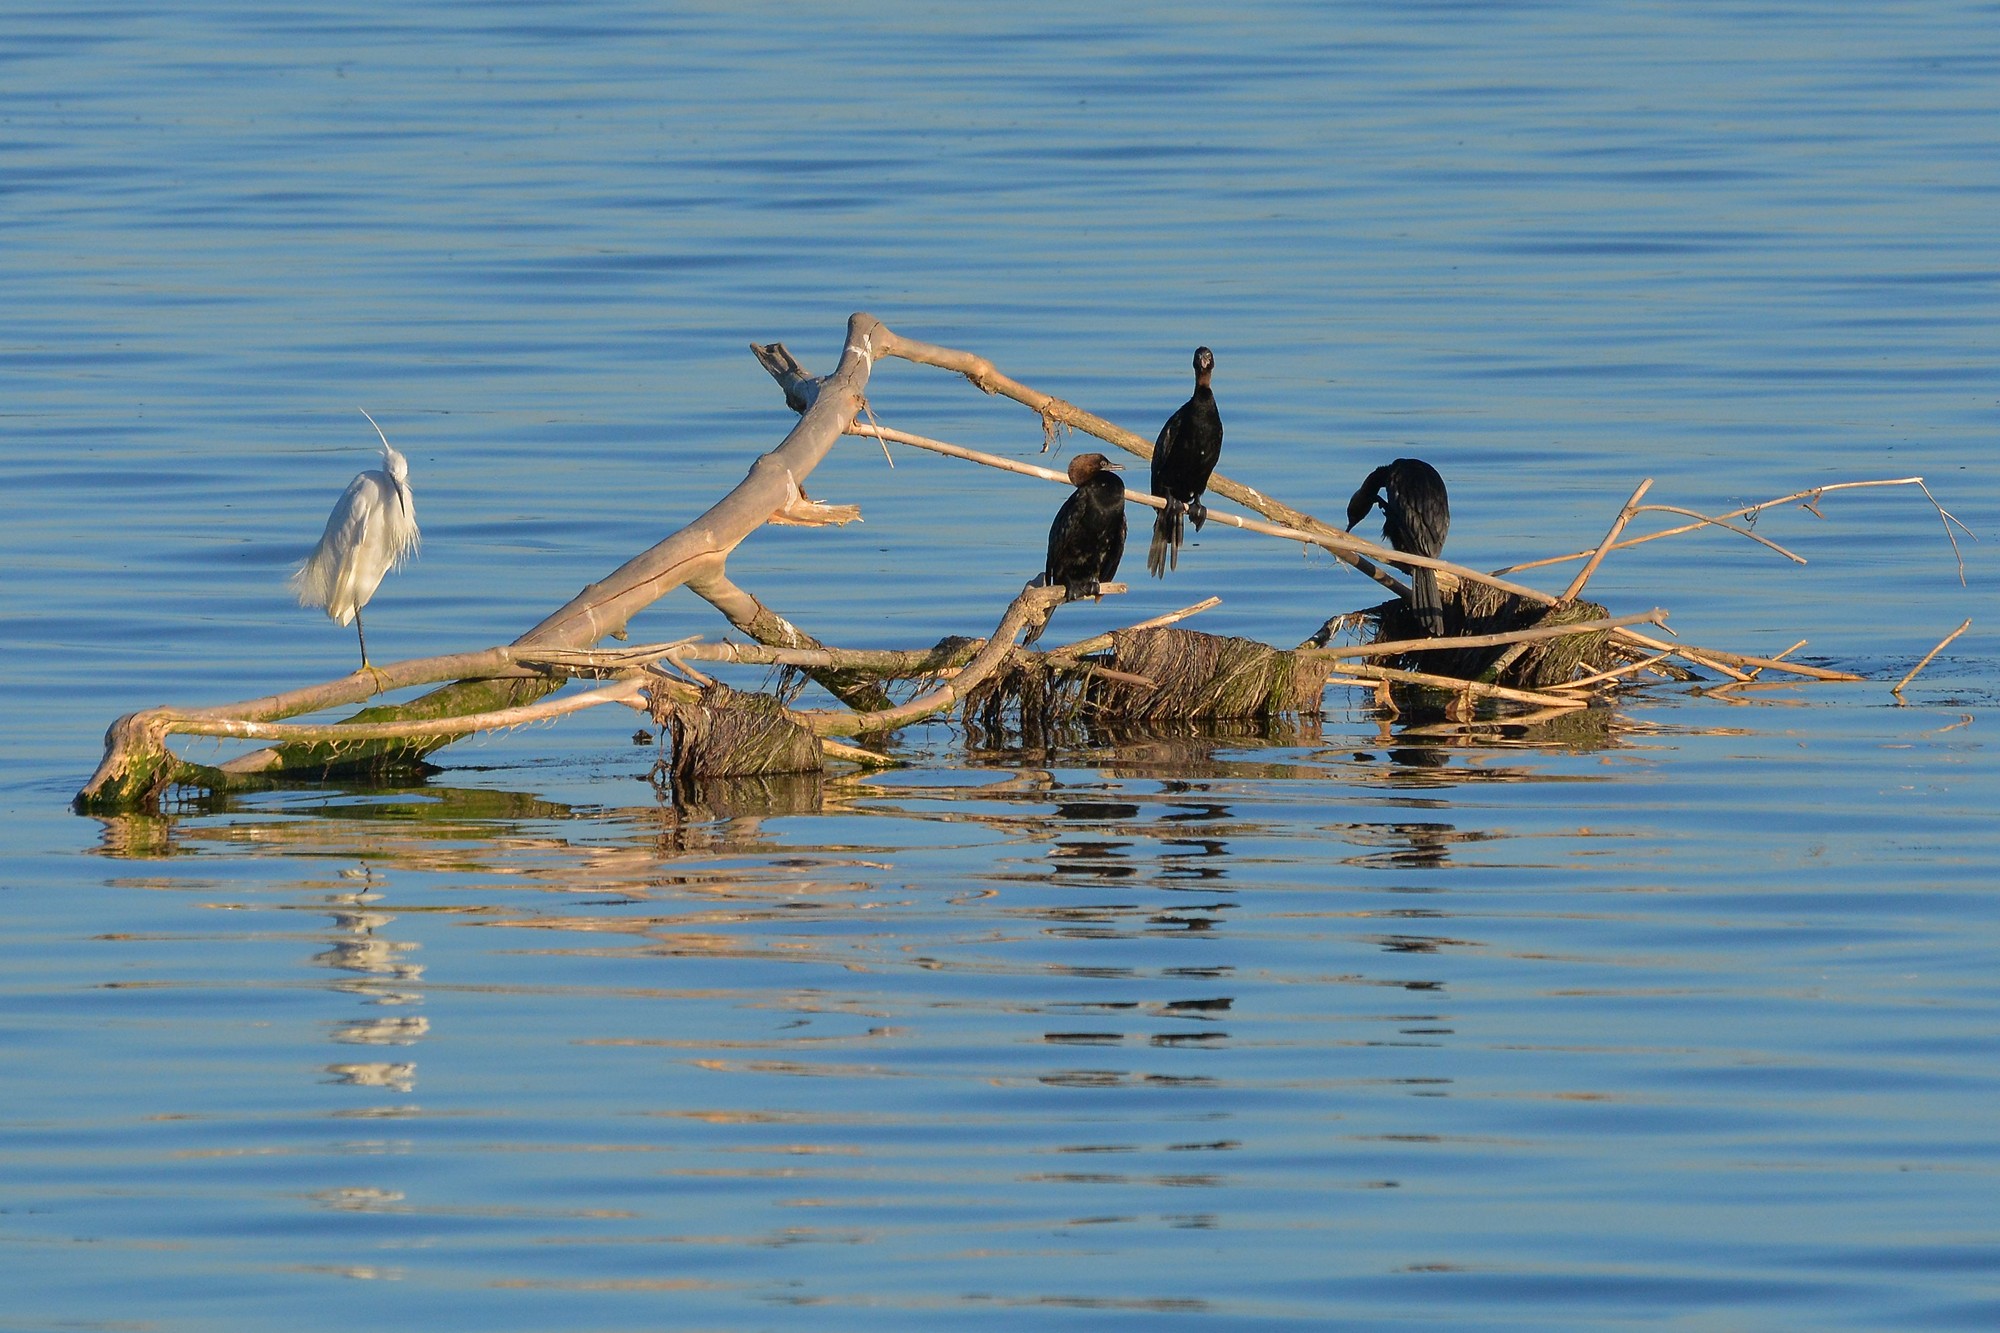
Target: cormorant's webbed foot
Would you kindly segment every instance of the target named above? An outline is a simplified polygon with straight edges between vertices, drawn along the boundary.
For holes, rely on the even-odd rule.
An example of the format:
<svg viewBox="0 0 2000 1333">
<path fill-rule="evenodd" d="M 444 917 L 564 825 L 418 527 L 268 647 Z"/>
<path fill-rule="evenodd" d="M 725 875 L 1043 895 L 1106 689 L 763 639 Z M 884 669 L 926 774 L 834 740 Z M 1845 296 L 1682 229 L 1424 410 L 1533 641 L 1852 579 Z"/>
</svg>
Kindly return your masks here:
<svg viewBox="0 0 2000 1333">
<path fill-rule="evenodd" d="M 1189 502 L 1186 508 L 1187 517 L 1192 523 L 1197 532 L 1201 531 L 1207 515 L 1205 505 L 1198 499 Z"/>
</svg>

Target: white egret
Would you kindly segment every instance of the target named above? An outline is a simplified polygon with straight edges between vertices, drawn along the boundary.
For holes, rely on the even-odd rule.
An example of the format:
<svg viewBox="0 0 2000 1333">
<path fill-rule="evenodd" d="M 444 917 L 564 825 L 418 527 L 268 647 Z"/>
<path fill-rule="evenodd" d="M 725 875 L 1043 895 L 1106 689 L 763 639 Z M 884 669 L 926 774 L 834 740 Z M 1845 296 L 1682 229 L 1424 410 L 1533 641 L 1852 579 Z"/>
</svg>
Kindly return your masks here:
<svg viewBox="0 0 2000 1333">
<path fill-rule="evenodd" d="M 334 506 L 318 544 L 290 580 L 302 606 L 324 607 L 328 616 L 341 625 L 354 622 L 359 637 L 363 669 L 370 669 L 360 614 L 389 570 L 400 568 L 415 552 L 420 542 L 406 460 L 391 444 L 366 409 L 360 409 L 381 438 L 384 469 L 363 471 L 353 479 Z"/>
</svg>

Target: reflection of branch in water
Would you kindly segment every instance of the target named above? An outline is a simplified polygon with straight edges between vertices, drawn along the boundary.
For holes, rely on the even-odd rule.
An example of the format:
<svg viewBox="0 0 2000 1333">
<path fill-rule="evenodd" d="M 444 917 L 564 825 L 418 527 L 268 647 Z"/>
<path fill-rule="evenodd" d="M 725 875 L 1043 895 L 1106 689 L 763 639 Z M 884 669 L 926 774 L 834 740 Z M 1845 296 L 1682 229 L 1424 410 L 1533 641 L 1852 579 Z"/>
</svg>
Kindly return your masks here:
<svg viewBox="0 0 2000 1333">
<path fill-rule="evenodd" d="M 1376 849 L 1343 859 L 1343 864 L 1373 868 L 1442 868 L 1450 865 L 1452 848 L 1460 845 L 1490 841 L 1501 835 L 1477 830 L 1461 830 L 1450 824 L 1426 822 L 1366 823 L 1352 822 L 1327 825 L 1326 829 L 1354 847 Z"/>
<path fill-rule="evenodd" d="M 1059 877 L 1073 877 L 1103 880 L 1129 878 L 1137 874 L 1137 867 L 1129 863 L 1129 842 L 1107 841 L 1056 842 L 1046 853 L 1052 865 L 1052 872 Z"/>
</svg>

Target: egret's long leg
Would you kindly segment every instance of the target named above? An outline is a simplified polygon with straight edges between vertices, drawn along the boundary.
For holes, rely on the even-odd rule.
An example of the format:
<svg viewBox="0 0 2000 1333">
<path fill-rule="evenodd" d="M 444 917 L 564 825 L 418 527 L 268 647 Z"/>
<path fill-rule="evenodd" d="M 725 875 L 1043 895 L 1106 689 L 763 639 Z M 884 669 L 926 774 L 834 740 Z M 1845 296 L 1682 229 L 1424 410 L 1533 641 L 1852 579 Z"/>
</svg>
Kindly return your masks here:
<svg viewBox="0 0 2000 1333">
<path fill-rule="evenodd" d="M 369 672 L 375 681 L 377 695 L 386 689 L 380 672 L 369 663 L 366 652 L 365 638 L 360 610 L 357 606 L 355 620 L 361 652 L 361 669 Z"/>
</svg>

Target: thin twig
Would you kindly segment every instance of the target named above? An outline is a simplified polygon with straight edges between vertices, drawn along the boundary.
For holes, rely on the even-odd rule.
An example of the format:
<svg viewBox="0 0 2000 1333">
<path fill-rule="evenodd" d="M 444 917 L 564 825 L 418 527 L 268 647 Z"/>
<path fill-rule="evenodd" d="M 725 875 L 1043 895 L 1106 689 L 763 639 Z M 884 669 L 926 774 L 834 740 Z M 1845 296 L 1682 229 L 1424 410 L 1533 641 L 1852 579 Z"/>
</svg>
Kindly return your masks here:
<svg viewBox="0 0 2000 1333">
<path fill-rule="evenodd" d="M 1968 618 L 1934 647 L 1921 661 L 1892 688 L 1892 694 L 1899 696 L 1904 688 L 1947 646 L 1966 631 L 1973 622 Z"/>
<path fill-rule="evenodd" d="M 1582 570 L 1578 573 L 1557 600 L 1559 606 L 1573 603 L 1633 516 L 1640 501 L 1653 484 L 1653 478 L 1645 478 L 1639 485 L 1617 515 L 1606 536 L 1597 547 Z"/>
<path fill-rule="evenodd" d="M 1365 551 L 1384 556 L 1393 554 L 1323 525 L 1309 515 L 1301 515 L 1307 526 L 1297 527 L 1261 523 L 1210 509 L 1208 521 L 1321 547 L 1400 596 L 1408 596 L 1408 586 L 1358 553 Z M 859 437 L 891 441 L 1018 474 L 1069 485 L 1068 476 L 1063 473 L 908 432 L 874 426 L 863 426 L 856 422 L 846 432 Z M 1125 490 L 1127 500 L 1163 510 L 1166 501 L 1129 487 Z M 1289 514 L 1298 513 L 1246 487 L 1236 487 L 1265 506 L 1258 511 L 1274 510 Z M 1469 572 L 1443 562 L 1435 562 L 1435 567 L 1463 575 Z M 1210 487 L 1227 498 L 1237 498 L 1224 489 L 1216 487 L 1213 476 Z M 1418 558 L 1404 563 L 1431 563 Z M 1150 457 L 1149 447 L 1140 457 Z"/>
<path fill-rule="evenodd" d="M 1418 652 L 1478 648 L 1535 642 L 1611 630 L 1637 624 L 1663 625 L 1668 614 L 1664 609 L 1657 608 L 1647 613 L 1555 625 L 1546 625 L 1482 635 L 1429 637 L 1419 639 L 1382 641 L 1348 648 L 1315 650 L 1328 657 L 1341 659 L 1399 655 Z"/>
<path fill-rule="evenodd" d="M 1588 706 L 1588 701 L 1428 673 L 1357 664 L 1343 664 L 1329 676 L 1329 683 L 1357 684 L 1383 682 L 1425 685 L 1460 694 L 1470 694 L 1551 708 L 1574 709 Z"/>
<path fill-rule="evenodd" d="M 1979 540 L 1974 533 L 1941 505 L 1932 494 L 1922 478 L 1915 478 L 1915 482 L 1937 510 L 1955 554 L 1961 586 L 1966 586 L 1963 557 L 1951 529 L 1954 524 L 1975 542 Z"/>
<path fill-rule="evenodd" d="M 1321 548 L 1350 563 L 1356 558 L 1394 562 L 1406 566 L 1423 566 L 1546 604 L 1554 602 L 1553 596 L 1452 562 L 1385 548 L 1316 523 L 1311 529 L 1264 522 L 1210 509 L 1208 522 Z M 864 438 L 880 438 L 1068 486 L 1067 474 L 903 431 L 856 424 L 847 433 Z M 1156 509 L 1165 509 L 1165 500 L 1128 487 L 1125 493 L 1127 501 Z M 1407 586 L 1385 571 L 1376 570 L 1376 580 L 1400 595 L 1407 595 Z"/>
<path fill-rule="evenodd" d="M 1644 659 L 1573 680 L 1549 686 L 1553 690 L 1574 690 L 1606 682 L 1648 669 L 1673 656 L 1671 652 L 1663 652 Z"/>
<path fill-rule="evenodd" d="M 1107 633 L 1101 634 L 1048 650 L 1046 655 L 1051 659 L 1069 659 L 1112 647 L 1115 634 L 1166 627 L 1221 604 L 1222 600 L 1219 596 L 1211 596 L 1196 604 Z"/>
<path fill-rule="evenodd" d="M 1634 513 L 1658 512 L 1675 514 L 1701 520 L 1696 526 L 1715 526 L 1742 536 L 1766 547 L 1800 565 L 1809 563 L 1805 558 L 1747 528 L 1691 510 L 1677 506 L 1655 504 L 1641 506 Z"/>
<path fill-rule="evenodd" d="M 1914 485 L 1920 487 L 1948 523 L 1955 523 L 1976 540 L 1976 536 L 1932 498 L 1922 477 L 1901 478 L 1826 484 L 1741 508 L 1713 517 L 1703 517 L 1700 521 L 1622 540 L 1612 549 L 1624 549 L 1718 524 L 1725 520 L 1758 514 L 1765 510 L 1793 502 L 1802 502 L 1810 509 L 1824 493 L 1848 489 Z M 1494 571 L 1497 575 L 1515 574 L 1531 569 L 1589 557 L 1594 551 L 1586 550 L 1516 564 Z M 1963 582 L 1962 557 L 1960 575 Z"/>
</svg>

